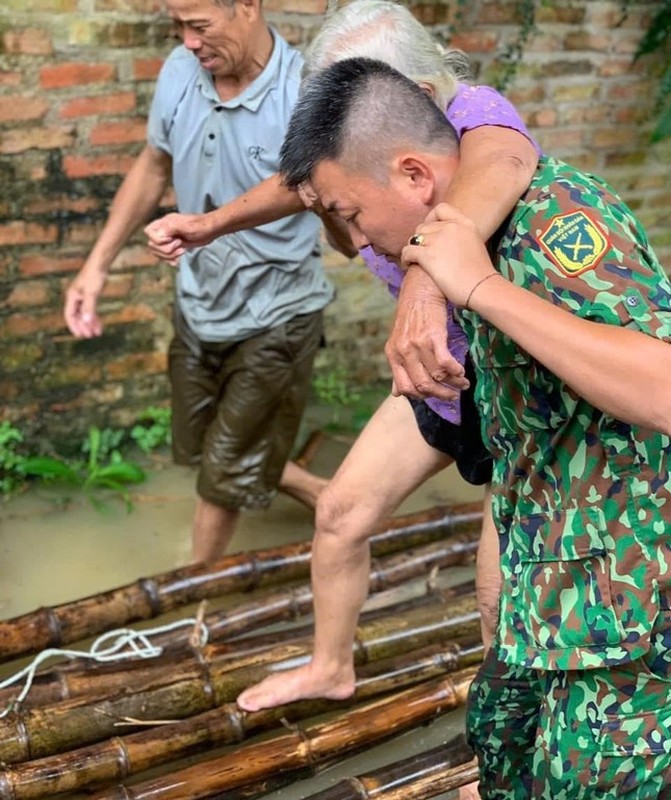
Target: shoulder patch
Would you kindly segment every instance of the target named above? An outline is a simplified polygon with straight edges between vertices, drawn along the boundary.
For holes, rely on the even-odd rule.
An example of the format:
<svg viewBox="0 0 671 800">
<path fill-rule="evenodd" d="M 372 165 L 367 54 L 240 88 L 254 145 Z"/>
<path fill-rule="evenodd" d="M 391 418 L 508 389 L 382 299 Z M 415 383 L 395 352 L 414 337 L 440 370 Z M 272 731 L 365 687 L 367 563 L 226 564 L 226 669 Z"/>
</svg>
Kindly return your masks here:
<svg viewBox="0 0 671 800">
<path fill-rule="evenodd" d="M 597 265 L 610 246 L 609 240 L 585 211 L 579 210 L 554 216 L 546 228 L 539 236 L 540 243 L 546 253 L 559 267 L 563 273 L 570 277 L 576 276 L 583 272 L 593 268 Z"/>
</svg>

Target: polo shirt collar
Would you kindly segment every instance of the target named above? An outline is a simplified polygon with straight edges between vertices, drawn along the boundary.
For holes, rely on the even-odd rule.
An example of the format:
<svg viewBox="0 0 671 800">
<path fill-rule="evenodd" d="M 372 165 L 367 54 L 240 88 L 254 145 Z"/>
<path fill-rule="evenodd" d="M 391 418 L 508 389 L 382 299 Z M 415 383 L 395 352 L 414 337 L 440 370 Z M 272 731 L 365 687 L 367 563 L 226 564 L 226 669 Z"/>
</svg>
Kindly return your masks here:
<svg viewBox="0 0 671 800">
<path fill-rule="evenodd" d="M 212 74 L 200 66 L 200 76 L 198 84 L 204 96 L 222 106 L 226 108 L 235 108 L 243 106 L 253 112 L 257 110 L 270 90 L 276 85 L 276 76 L 279 70 L 283 51 L 285 47 L 284 42 L 273 28 L 269 28 L 273 39 L 273 49 L 269 61 L 256 79 L 240 94 L 225 102 L 220 99 L 215 89 Z"/>
</svg>

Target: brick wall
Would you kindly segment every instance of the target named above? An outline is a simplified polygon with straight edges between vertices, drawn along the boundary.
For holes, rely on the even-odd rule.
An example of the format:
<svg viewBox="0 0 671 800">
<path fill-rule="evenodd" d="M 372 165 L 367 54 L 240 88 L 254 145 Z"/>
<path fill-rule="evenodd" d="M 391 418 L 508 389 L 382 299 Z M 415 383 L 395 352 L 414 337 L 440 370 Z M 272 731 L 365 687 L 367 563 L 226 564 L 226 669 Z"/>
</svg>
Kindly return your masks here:
<svg viewBox="0 0 671 800">
<path fill-rule="evenodd" d="M 118 257 L 101 304 L 106 333 L 97 340 L 75 341 L 62 322 L 62 292 L 82 263 L 103 222 L 110 199 L 143 141 L 145 118 L 159 64 L 173 44 L 160 0 L 4 0 L 0 12 L 0 395 L 4 400 L 0 415 L 34 434 L 55 437 L 83 432 L 89 424 L 128 424 L 146 405 L 166 399 L 165 354 L 169 332 L 172 268 L 154 261 L 138 236 Z M 576 0 L 570 4 L 537 4 L 537 29 L 527 45 L 524 60 L 508 92 L 546 150 L 603 175 L 622 192 L 648 228 L 664 264 L 671 265 L 671 231 L 665 223 L 671 209 L 668 163 L 670 144 L 649 145 L 649 117 L 655 89 L 651 59 L 632 65 L 632 55 L 656 3 L 637 3 L 623 21 L 620 1 Z M 385 292 L 356 262 L 348 264 L 329 252 L 326 265 L 338 288 L 338 298 L 329 311 L 328 329 L 331 346 L 321 360 L 347 364 L 360 381 L 388 377 L 382 348 L 392 306 Z M 469 52 L 482 82 L 492 81 L 502 69 L 501 55 L 519 30 L 515 14 L 520 2 L 441 3 L 417 2 L 412 11 L 443 40 Z M 318 28 L 324 0 L 265 0 L 267 16 L 290 42 L 303 47 Z"/>
</svg>

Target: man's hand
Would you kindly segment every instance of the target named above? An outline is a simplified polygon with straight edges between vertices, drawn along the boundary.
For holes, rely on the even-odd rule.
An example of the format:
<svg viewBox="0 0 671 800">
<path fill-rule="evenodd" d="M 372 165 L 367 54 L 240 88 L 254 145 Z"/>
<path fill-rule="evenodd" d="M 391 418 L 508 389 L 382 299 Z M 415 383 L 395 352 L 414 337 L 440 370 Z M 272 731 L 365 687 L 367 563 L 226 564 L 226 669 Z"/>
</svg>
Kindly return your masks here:
<svg viewBox="0 0 671 800">
<path fill-rule="evenodd" d="M 73 335 L 79 338 L 90 338 L 101 335 L 103 326 L 96 312 L 97 301 L 105 281 L 105 273 L 101 273 L 85 266 L 66 290 L 64 313 L 65 320 L 68 328 Z"/>
<path fill-rule="evenodd" d="M 158 257 L 174 265 L 178 262 L 180 256 L 189 249 L 206 245 L 218 237 L 211 223 L 207 214 L 188 214 L 170 213 L 161 218 L 150 223 L 144 228 L 144 232 L 148 238 L 149 249 Z"/>
<path fill-rule="evenodd" d="M 445 296 L 458 307 L 465 307 L 475 287 L 487 276 L 497 274 L 485 246 L 473 222 L 448 204 L 442 203 L 435 207 L 415 232 L 422 244 L 408 244 L 403 249 L 401 255 L 403 266 L 419 265 L 435 282 Z"/>
<path fill-rule="evenodd" d="M 402 284 L 391 334 L 384 350 L 392 370 L 393 382 L 392 394 L 416 397 L 436 397 L 447 400 L 454 400 L 458 395 L 458 391 L 467 388 L 469 384 L 464 375 L 464 366 L 449 353 L 447 338 L 447 305 L 444 295 L 423 270 L 411 266 L 406 273 Z"/>
</svg>

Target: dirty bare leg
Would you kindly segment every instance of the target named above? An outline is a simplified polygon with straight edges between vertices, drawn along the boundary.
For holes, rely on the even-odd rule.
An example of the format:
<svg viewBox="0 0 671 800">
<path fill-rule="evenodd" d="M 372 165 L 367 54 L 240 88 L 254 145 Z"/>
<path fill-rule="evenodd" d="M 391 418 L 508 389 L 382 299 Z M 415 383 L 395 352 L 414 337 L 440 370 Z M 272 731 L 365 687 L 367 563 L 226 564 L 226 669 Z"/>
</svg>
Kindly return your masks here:
<svg viewBox="0 0 671 800">
<path fill-rule="evenodd" d="M 419 432 L 412 409 L 406 398 L 389 397 L 382 404 L 359 437 L 318 501 L 311 567 L 314 597 L 315 633 L 313 658 L 305 666 L 271 675 L 239 696 L 238 703 L 242 708 L 251 711 L 312 697 L 345 698 L 353 693 L 355 680 L 352 649 L 358 617 L 367 593 L 370 558 L 369 538 L 378 524 L 389 516 L 403 499 L 427 479 L 450 463 L 450 458 L 427 445 Z"/>
<path fill-rule="evenodd" d="M 290 496 L 309 507 L 314 509 L 317 504 L 317 499 L 329 481 L 310 472 L 294 461 L 288 461 L 284 468 L 278 488 L 282 492 Z"/>
<path fill-rule="evenodd" d="M 192 558 L 195 563 L 211 563 L 218 560 L 224 556 L 235 531 L 240 514 L 239 510 L 225 508 L 198 497 L 194 516 L 192 532 Z"/>
</svg>

